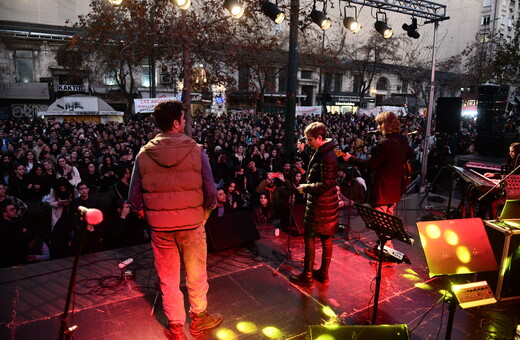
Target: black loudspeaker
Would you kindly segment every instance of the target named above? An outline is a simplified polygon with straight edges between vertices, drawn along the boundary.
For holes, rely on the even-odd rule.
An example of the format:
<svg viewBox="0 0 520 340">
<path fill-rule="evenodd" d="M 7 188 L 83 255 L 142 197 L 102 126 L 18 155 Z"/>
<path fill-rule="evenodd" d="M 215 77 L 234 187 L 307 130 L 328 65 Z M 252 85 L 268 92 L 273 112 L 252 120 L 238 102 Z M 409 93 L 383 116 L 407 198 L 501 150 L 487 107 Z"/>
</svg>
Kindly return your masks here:
<svg viewBox="0 0 520 340">
<path fill-rule="evenodd" d="M 462 97 L 440 97 L 437 99 L 436 112 L 436 132 L 454 133 L 458 132 L 460 129 L 461 114 L 462 106 Z"/>
<path fill-rule="evenodd" d="M 315 325 L 309 326 L 309 334 L 311 340 L 322 339 L 339 339 L 346 340 L 350 339 L 363 340 L 408 340 L 410 339 L 407 325 L 403 324 L 398 325 L 367 325 L 339 326 L 327 326 Z"/>
<path fill-rule="evenodd" d="M 205 225 L 207 237 L 208 252 L 213 252 L 237 246 L 258 240 L 260 236 L 250 212 L 240 212 L 209 219 Z"/>
<path fill-rule="evenodd" d="M 506 112 L 505 112 L 508 94 L 508 88 L 504 86 L 492 85 L 483 85 L 478 88 L 477 125 L 477 129 L 479 134 L 491 134 L 489 135 L 503 134 L 506 117 Z"/>
<path fill-rule="evenodd" d="M 493 290 L 495 297 L 498 301 L 516 299 L 520 299 L 520 229 L 512 229 L 495 224 L 491 221 L 485 221 L 486 232 L 496 260 L 500 267 L 498 271 L 482 272 L 476 274 L 476 281 L 486 281 Z"/>
<path fill-rule="evenodd" d="M 304 231 L 303 222 L 305 210 L 305 205 L 292 205 L 294 206 L 290 206 L 290 211 L 289 232 L 293 235 L 302 235 Z"/>
</svg>

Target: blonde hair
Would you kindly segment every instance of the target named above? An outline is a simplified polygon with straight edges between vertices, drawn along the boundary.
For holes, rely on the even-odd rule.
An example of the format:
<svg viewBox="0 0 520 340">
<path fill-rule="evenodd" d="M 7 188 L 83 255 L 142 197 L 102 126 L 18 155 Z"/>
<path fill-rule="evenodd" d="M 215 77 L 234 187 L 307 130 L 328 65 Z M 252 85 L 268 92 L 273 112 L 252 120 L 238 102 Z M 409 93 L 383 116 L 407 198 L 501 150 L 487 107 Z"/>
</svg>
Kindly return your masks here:
<svg viewBox="0 0 520 340">
<path fill-rule="evenodd" d="M 384 111 L 376 117 L 376 121 L 380 128 L 381 133 L 385 136 L 394 133 L 400 133 L 401 129 L 400 123 L 398 118 L 396 114 L 391 111 Z"/>
<path fill-rule="evenodd" d="M 319 138 L 317 137 L 321 135 L 323 140 L 325 140 L 326 134 L 326 128 L 324 124 L 320 122 L 314 122 L 310 124 L 305 128 L 304 133 L 306 135 L 308 134 L 314 138 Z"/>
</svg>

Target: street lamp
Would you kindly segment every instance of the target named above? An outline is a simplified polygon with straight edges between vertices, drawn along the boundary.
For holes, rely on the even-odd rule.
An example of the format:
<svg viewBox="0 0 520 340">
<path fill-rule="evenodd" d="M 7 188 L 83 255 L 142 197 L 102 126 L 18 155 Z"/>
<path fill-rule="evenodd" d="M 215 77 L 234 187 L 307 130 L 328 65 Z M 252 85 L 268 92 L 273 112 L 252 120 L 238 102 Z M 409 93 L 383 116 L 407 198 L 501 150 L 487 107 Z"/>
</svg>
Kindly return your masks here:
<svg viewBox="0 0 520 340">
<path fill-rule="evenodd" d="M 109 0 L 109 1 L 112 5 L 119 6 L 122 2 L 124 0 Z"/>
</svg>

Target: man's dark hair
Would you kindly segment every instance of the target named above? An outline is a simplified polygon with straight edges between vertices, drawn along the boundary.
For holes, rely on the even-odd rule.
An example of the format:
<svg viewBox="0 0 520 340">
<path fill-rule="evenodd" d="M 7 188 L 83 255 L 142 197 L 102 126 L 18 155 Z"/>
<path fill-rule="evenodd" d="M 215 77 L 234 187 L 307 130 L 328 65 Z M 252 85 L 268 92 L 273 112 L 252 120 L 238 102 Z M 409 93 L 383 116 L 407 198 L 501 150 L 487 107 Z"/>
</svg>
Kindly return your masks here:
<svg viewBox="0 0 520 340">
<path fill-rule="evenodd" d="M 87 182 L 85 181 L 80 181 L 76 186 L 76 187 L 79 191 L 79 188 L 83 185 L 87 186 L 88 189 L 89 187 L 89 186 Z"/>
<path fill-rule="evenodd" d="M 179 101 L 166 101 L 158 103 L 156 106 L 153 113 L 153 117 L 159 129 L 163 132 L 168 131 L 172 127 L 175 120 L 180 122 L 184 109 L 184 105 Z"/>
<path fill-rule="evenodd" d="M 0 214 L 5 212 L 7 211 L 7 207 L 15 204 L 10 200 L 4 200 L 4 201 L 0 203 Z M 1 215 L 0 217 L 1 219 Z"/>
</svg>

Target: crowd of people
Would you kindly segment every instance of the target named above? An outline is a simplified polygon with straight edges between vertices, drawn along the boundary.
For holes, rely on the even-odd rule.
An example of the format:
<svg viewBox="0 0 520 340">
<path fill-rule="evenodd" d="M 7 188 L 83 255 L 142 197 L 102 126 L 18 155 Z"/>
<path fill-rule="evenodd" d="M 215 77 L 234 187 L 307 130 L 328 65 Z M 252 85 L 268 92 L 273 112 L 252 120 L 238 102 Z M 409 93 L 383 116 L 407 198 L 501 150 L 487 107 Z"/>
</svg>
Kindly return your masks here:
<svg viewBox="0 0 520 340">
<path fill-rule="evenodd" d="M 136 156 L 141 148 L 160 131 L 151 117 L 141 117 L 126 123 L 100 123 L 77 121 L 31 120 L 5 121 L 0 124 L 0 136 L 2 157 L 0 165 L 0 203 L 3 214 L 9 217 L 11 205 L 17 210 L 16 224 L 29 232 L 21 247 L 25 256 L 14 256 L 12 251 L 2 251 L 1 266 L 35 261 L 33 255 L 47 255 L 38 259 L 57 258 L 73 254 L 75 247 L 75 210 L 79 204 L 90 208 L 98 207 L 102 209 L 106 217 L 102 225 L 91 229 L 85 251 L 95 251 L 130 245 L 149 240 L 147 225 L 128 208 L 129 183 Z M 368 160 L 373 148 L 383 136 L 375 131 L 377 126 L 374 117 L 363 115 L 348 115 L 328 113 L 318 116 L 297 116 L 295 134 L 298 138 L 296 157 L 287 159 L 282 145 L 285 133 L 283 114 L 259 113 L 256 114 L 206 115 L 195 117 L 192 132 L 193 139 L 202 146 L 208 157 L 217 190 L 217 208 L 212 213 L 212 217 L 249 209 L 258 223 L 265 223 L 278 218 L 283 224 L 287 222 L 289 205 L 305 203 L 304 195 L 296 189 L 305 181 L 310 152 L 302 139 L 305 126 L 315 121 L 324 123 L 338 150 L 349 153 L 361 160 Z M 432 167 L 438 166 L 448 154 L 458 154 L 471 152 L 476 130 L 471 121 L 462 120 L 460 133 L 449 136 L 437 134 L 432 146 L 438 149 L 430 153 Z M 353 168 L 340 158 L 340 179 L 337 183 L 343 196 L 354 201 L 366 201 L 371 181 L 366 170 Z M 402 130 L 416 156 L 416 169 L 420 169 L 425 125 L 424 117 L 412 114 L 400 117 Z M 32 202 L 44 202 L 50 209 L 50 224 L 47 231 L 31 232 L 31 225 L 24 225 L 24 213 L 33 206 Z M 20 240 L 20 231 L 13 232 L 10 227 L 2 227 L 2 243 L 14 244 L 11 240 Z M 29 245 L 35 242 L 44 246 L 35 248 Z"/>
</svg>

